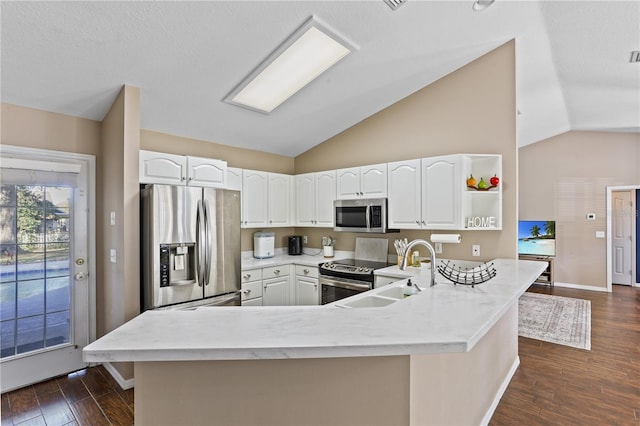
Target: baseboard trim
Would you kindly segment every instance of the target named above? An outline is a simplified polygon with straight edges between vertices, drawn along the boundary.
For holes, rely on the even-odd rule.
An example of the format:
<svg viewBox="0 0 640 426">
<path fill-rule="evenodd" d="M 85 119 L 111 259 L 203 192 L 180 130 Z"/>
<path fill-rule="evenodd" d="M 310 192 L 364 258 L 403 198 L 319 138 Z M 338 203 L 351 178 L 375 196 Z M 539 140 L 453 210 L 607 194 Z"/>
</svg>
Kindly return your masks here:
<svg viewBox="0 0 640 426">
<path fill-rule="evenodd" d="M 103 365 L 104 367 L 111 375 L 121 387 L 124 391 L 134 387 L 134 378 L 128 379 L 125 380 L 118 371 L 118 370 L 106 361 Z"/>
<path fill-rule="evenodd" d="M 608 292 L 607 288 L 605 287 L 597 287 L 578 284 L 569 283 L 555 282 L 554 285 L 558 287 L 560 287 L 576 289 L 592 291 L 604 292 Z"/>
<path fill-rule="evenodd" d="M 507 375 L 501 385 L 497 392 L 491 405 L 485 414 L 482 420 L 481 425 L 486 426 L 488 425 L 497 407 L 513 376 L 517 370 L 520 364 L 519 356 L 517 356 Z"/>
</svg>

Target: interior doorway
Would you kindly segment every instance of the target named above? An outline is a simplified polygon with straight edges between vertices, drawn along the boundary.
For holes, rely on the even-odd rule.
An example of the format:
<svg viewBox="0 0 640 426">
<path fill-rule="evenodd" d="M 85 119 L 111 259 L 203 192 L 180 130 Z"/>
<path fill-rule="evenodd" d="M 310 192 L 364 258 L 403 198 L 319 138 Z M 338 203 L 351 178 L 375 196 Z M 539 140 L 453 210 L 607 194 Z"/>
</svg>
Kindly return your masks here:
<svg viewBox="0 0 640 426">
<path fill-rule="evenodd" d="M 638 222 L 638 195 L 640 191 L 640 185 L 633 185 L 629 186 L 621 186 L 607 187 L 607 290 L 611 292 L 613 284 L 634 285 L 639 286 L 637 261 L 638 255 L 638 233 L 640 229 Z"/>
</svg>

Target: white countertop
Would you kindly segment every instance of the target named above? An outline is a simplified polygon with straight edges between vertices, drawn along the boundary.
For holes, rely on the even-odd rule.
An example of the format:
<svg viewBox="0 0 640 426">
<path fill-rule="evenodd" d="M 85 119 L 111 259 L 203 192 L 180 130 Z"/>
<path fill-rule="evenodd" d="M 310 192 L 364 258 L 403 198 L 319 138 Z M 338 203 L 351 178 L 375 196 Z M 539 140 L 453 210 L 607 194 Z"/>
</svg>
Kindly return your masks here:
<svg viewBox="0 0 640 426">
<path fill-rule="evenodd" d="M 318 267 L 320 263 L 337 259 L 348 258 L 353 256 L 353 252 L 343 251 L 336 251 L 333 258 L 325 258 L 322 253 L 322 249 L 305 248 L 303 255 L 288 255 L 284 249 L 276 249 L 275 257 L 260 259 L 254 258 L 252 251 L 242 252 L 241 267 L 243 271 L 281 265 L 294 264 L 307 266 Z"/>
<path fill-rule="evenodd" d="M 446 352 L 468 352 L 517 300 L 545 268 L 547 263 L 496 258 L 497 277 L 474 288 L 452 284 L 439 275 L 436 287 L 428 287 L 428 279 L 418 278 L 414 279 L 424 290 L 418 294 L 384 307 L 347 309 L 331 306 L 249 307 L 228 307 L 206 308 L 190 311 L 147 311 L 84 348 L 83 357 L 85 362 L 138 361 L 232 360 L 375 356 Z"/>
</svg>

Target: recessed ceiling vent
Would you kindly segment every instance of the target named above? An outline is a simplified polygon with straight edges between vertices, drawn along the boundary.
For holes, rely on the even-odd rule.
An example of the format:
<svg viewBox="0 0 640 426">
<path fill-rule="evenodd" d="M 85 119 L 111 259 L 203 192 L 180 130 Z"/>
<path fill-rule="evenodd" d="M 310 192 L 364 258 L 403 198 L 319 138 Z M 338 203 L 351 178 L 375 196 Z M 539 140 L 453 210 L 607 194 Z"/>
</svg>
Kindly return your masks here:
<svg viewBox="0 0 640 426">
<path fill-rule="evenodd" d="M 632 51 L 631 54 L 630 62 L 633 63 L 640 63 L 640 51 Z"/>
<path fill-rule="evenodd" d="M 385 3 L 393 10 L 395 10 L 406 2 L 408 0 L 384 0 Z"/>
</svg>

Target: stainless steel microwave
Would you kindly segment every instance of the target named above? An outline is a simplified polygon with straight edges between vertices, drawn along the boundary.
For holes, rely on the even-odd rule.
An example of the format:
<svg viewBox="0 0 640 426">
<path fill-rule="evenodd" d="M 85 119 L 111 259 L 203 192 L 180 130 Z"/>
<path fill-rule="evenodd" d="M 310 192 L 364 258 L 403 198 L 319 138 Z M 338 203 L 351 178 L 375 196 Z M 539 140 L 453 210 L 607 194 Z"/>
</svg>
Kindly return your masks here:
<svg viewBox="0 0 640 426">
<path fill-rule="evenodd" d="M 380 233 L 393 232 L 387 228 L 387 198 L 378 198 L 375 199 L 334 200 L 335 231 Z"/>
</svg>

